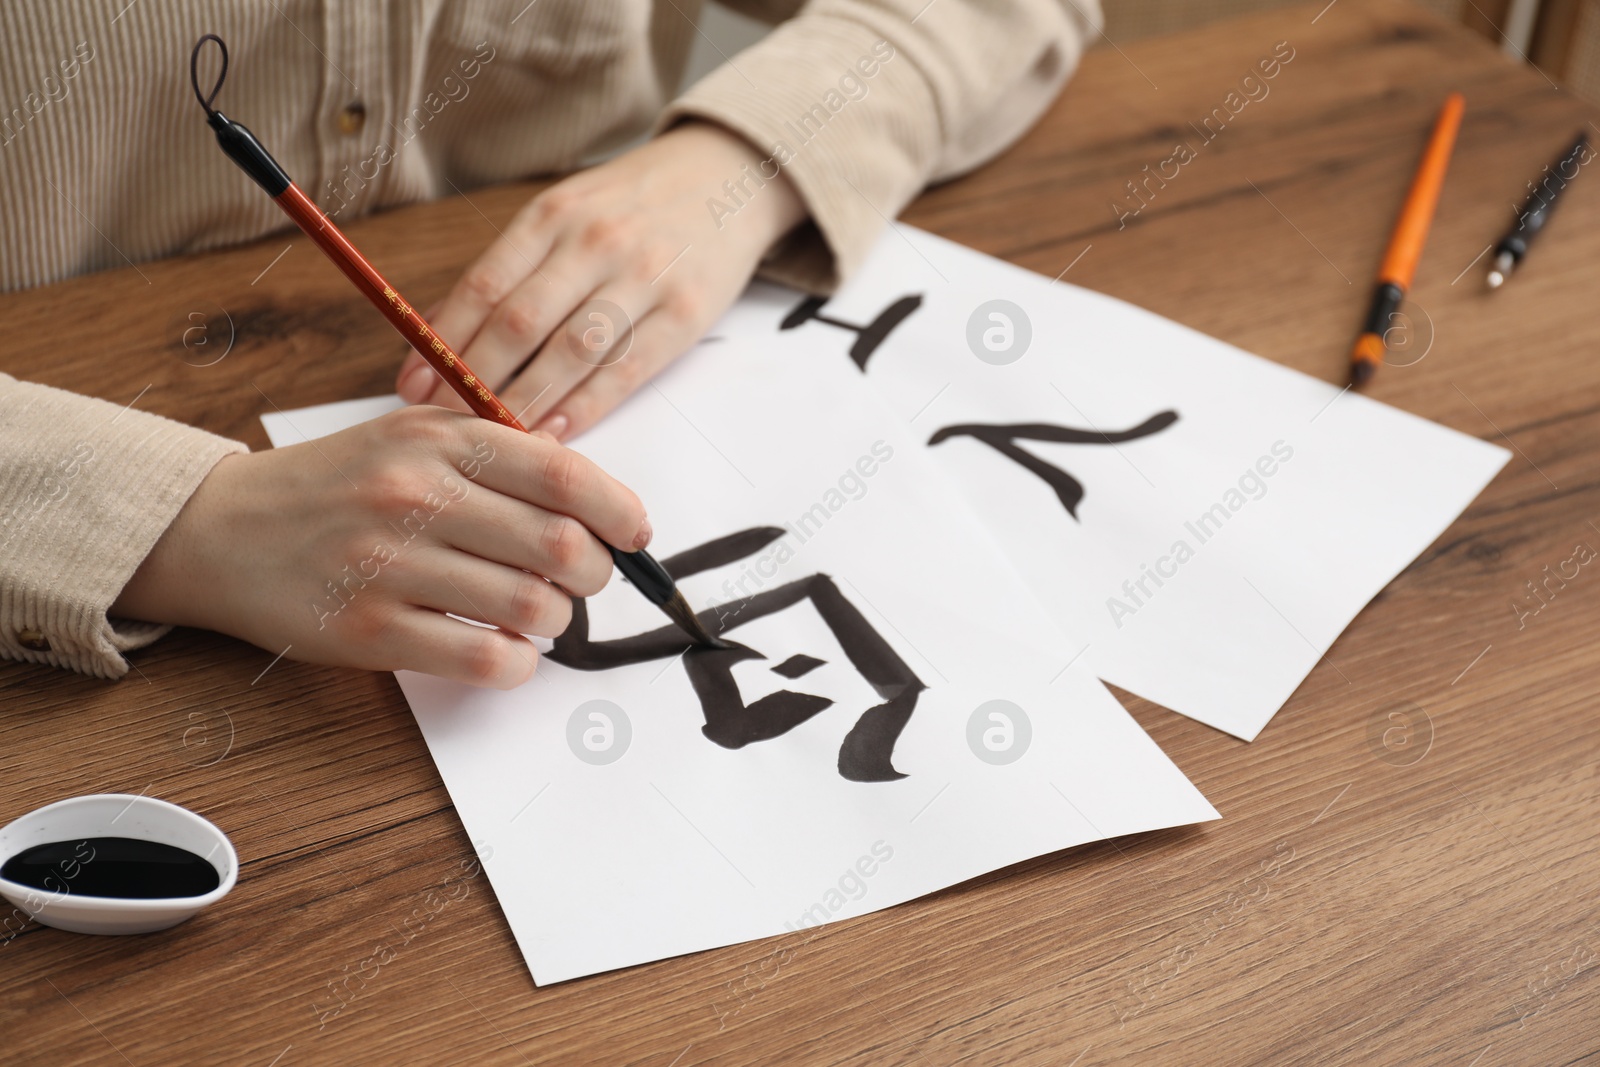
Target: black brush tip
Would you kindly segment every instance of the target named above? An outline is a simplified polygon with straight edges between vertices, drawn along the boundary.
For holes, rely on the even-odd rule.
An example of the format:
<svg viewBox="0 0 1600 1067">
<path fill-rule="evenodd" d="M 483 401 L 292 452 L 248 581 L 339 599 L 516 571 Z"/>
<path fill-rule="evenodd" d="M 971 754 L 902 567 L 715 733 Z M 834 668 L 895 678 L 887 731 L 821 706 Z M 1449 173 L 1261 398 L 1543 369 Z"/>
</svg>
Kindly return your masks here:
<svg viewBox="0 0 1600 1067">
<path fill-rule="evenodd" d="M 715 649 L 724 649 L 733 647 L 708 631 L 695 614 L 680 591 L 675 591 L 673 596 L 666 602 L 661 605 L 663 609 L 683 631 L 693 638 L 697 646 Z"/>
</svg>

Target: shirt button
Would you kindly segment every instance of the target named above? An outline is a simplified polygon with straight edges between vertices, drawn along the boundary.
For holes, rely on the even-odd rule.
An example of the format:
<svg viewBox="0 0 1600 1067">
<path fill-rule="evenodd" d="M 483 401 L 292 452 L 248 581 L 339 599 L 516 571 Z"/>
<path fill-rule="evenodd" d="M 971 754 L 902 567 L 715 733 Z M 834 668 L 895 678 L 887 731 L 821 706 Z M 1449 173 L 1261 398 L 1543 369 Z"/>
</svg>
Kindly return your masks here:
<svg viewBox="0 0 1600 1067">
<path fill-rule="evenodd" d="M 50 652 L 51 648 L 49 641 L 41 631 L 29 629 L 24 629 L 17 632 L 16 637 L 18 644 L 28 650 L 39 652 Z"/>
<path fill-rule="evenodd" d="M 366 116 L 366 107 L 360 102 L 352 102 L 340 110 L 337 116 L 337 125 L 340 132 L 348 136 L 353 136 L 359 133 L 363 128 Z"/>
</svg>

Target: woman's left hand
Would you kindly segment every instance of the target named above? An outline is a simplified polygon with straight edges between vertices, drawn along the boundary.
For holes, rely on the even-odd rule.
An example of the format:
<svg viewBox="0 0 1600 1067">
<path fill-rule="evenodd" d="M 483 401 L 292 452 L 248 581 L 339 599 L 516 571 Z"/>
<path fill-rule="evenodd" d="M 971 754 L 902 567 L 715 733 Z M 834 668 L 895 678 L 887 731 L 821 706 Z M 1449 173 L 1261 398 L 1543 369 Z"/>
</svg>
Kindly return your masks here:
<svg viewBox="0 0 1600 1067">
<path fill-rule="evenodd" d="M 741 293 L 770 247 L 805 217 L 804 205 L 790 181 L 776 167 L 741 138 L 712 124 L 692 122 L 674 128 L 633 151 L 566 178 L 532 199 L 427 317 L 436 330 L 524 423 L 564 441 L 588 428 L 690 346 Z M 466 410 L 464 402 L 413 352 L 401 367 L 396 387 L 404 399 Z M 738 209 L 712 213 L 711 200 Z M 723 186 L 730 181 L 739 194 L 735 201 Z"/>
</svg>

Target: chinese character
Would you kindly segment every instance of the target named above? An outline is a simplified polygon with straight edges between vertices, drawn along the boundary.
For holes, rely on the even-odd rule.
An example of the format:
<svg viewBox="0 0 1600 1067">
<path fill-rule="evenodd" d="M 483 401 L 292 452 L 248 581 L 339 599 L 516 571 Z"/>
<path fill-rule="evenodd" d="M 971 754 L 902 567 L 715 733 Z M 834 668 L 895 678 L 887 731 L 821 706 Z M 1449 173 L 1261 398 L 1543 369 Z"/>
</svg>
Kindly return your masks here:
<svg viewBox="0 0 1600 1067">
<path fill-rule="evenodd" d="M 849 353 L 859 369 L 865 371 L 869 359 L 890 332 L 920 307 L 922 302 L 922 294 L 912 294 L 896 300 L 870 323 L 858 325 L 820 314 L 828 300 L 821 297 L 807 297 L 792 309 L 779 325 L 780 332 L 793 329 L 811 321 L 821 322 L 857 334 Z"/>
<path fill-rule="evenodd" d="M 747 701 L 734 674 L 735 664 L 767 658 L 760 651 L 725 638 L 729 631 L 786 610 L 809 605 L 829 629 L 857 674 L 873 688 L 880 702 L 862 711 L 845 735 L 837 756 L 837 771 L 846 781 L 887 782 L 906 777 L 891 762 L 897 740 L 912 716 L 925 685 L 826 574 L 816 573 L 698 612 L 700 623 L 726 641 L 727 647 L 718 649 L 692 647 L 683 632 L 673 625 L 610 640 L 591 640 L 587 601 L 574 597 L 572 621 L 547 655 L 548 660 L 578 670 L 593 671 L 670 658 L 682 664 L 706 719 L 700 733 L 723 748 L 734 749 L 780 737 L 834 705 L 833 699 L 783 688 Z M 677 580 L 752 556 L 783 536 L 782 527 L 755 527 L 716 539 L 662 560 L 662 566 Z M 786 679 L 796 680 L 825 663 L 802 653 L 769 668 Z"/>
<path fill-rule="evenodd" d="M 1068 514 L 1077 520 L 1077 509 L 1084 496 L 1084 486 L 1074 476 L 1018 446 L 1016 440 L 1028 440 L 1062 444 L 1111 445 L 1137 440 L 1160 432 L 1178 421 L 1178 412 L 1169 410 L 1155 414 L 1136 427 L 1121 431 L 1085 430 L 1044 423 L 1018 424 L 964 424 L 945 427 L 931 437 L 928 443 L 931 447 L 950 439 L 965 436 L 983 443 L 1037 476 L 1049 485 Z"/>
</svg>

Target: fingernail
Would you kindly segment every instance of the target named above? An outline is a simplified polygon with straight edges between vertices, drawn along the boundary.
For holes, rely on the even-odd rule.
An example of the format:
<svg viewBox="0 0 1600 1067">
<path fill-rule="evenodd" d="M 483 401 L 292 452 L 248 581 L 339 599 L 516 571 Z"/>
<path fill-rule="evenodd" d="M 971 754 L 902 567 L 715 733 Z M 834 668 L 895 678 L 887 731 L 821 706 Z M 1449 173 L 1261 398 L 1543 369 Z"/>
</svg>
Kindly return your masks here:
<svg viewBox="0 0 1600 1067">
<path fill-rule="evenodd" d="M 544 419 L 537 428 L 550 434 L 558 440 L 562 439 L 569 425 L 569 418 L 562 414 L 557 414 Z"/>
<path fill-rule="evenodd" d="M 433 372 L 426 363 L 421 363 L 404 373 L 398 384 L 397 392 L 408 403 L 419 403 L 427 397 L 432 389 Z"/>
<path fill-rule="evenodd" d="M 647 516 L 642 522 L 633 541 L 633 551 L 639 551 L 645 549 L 653 538 L 653 528 Z"/>
</svg>

